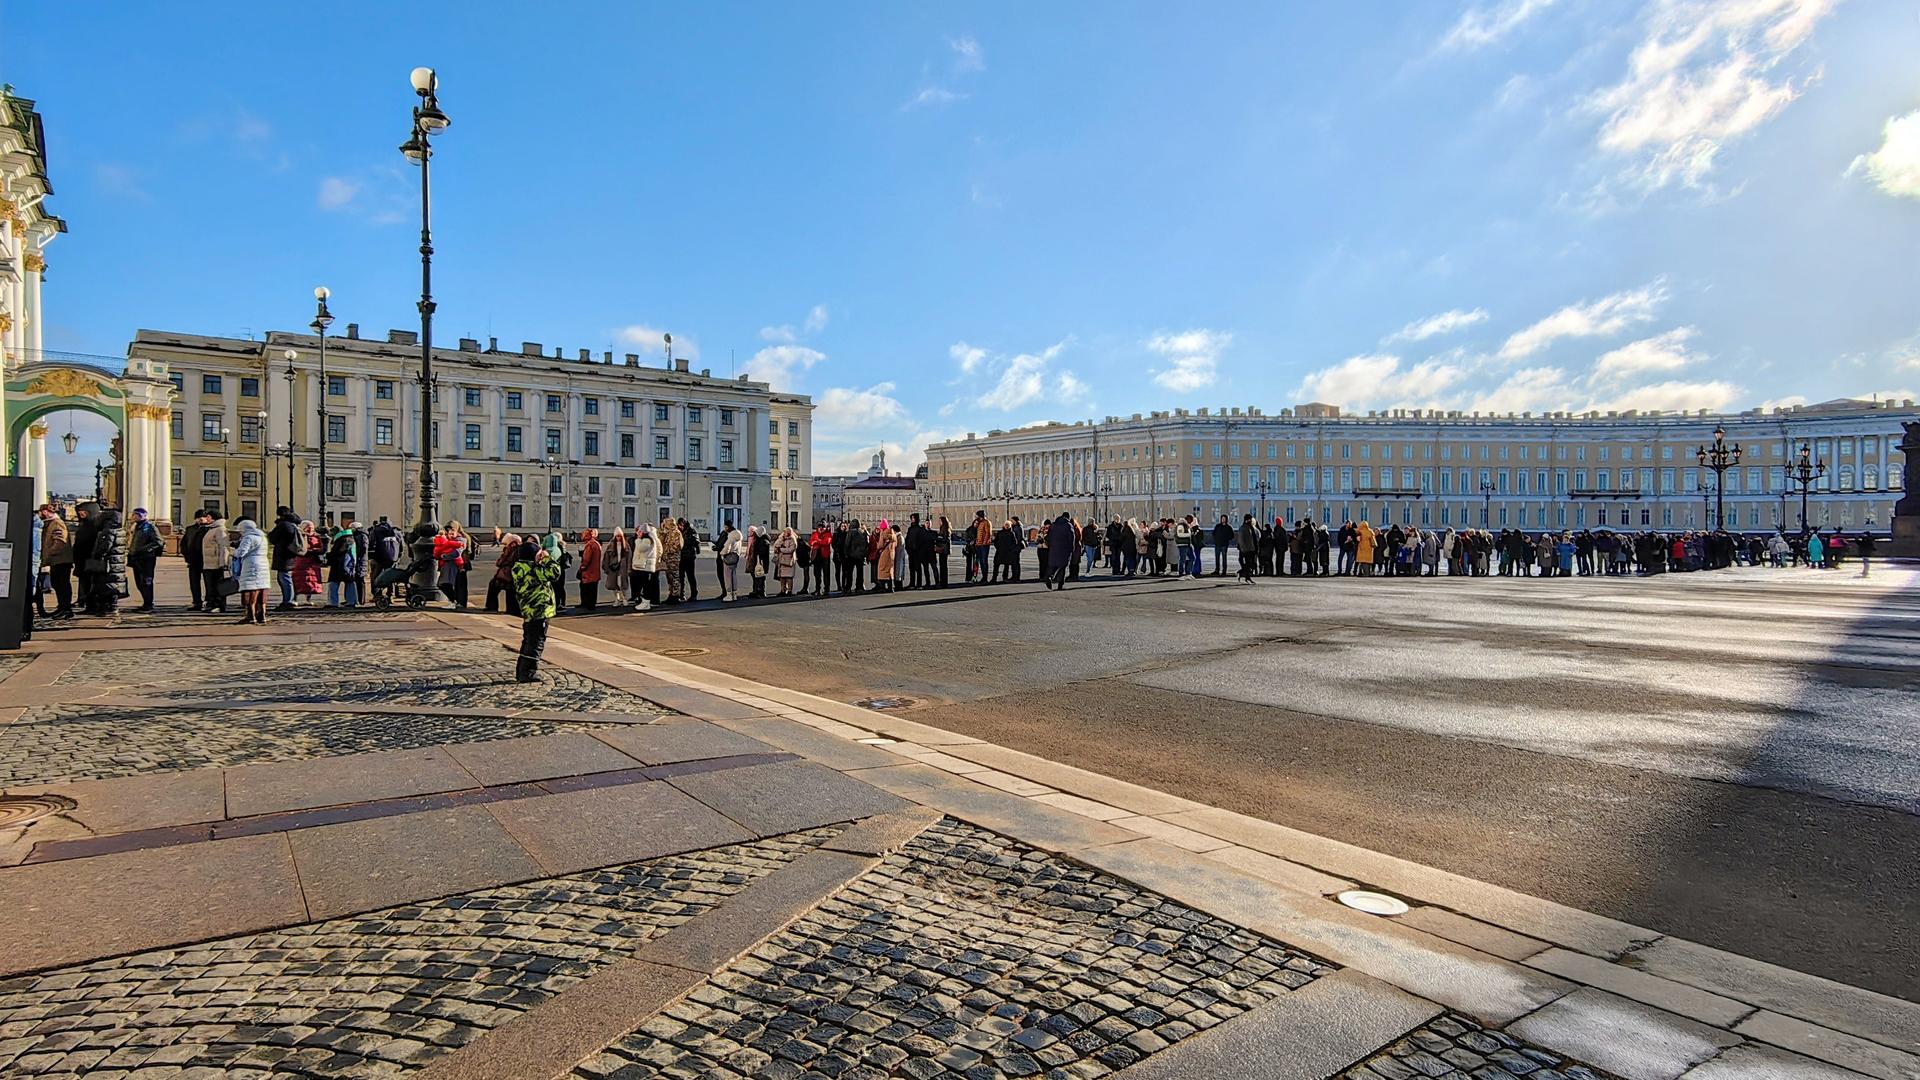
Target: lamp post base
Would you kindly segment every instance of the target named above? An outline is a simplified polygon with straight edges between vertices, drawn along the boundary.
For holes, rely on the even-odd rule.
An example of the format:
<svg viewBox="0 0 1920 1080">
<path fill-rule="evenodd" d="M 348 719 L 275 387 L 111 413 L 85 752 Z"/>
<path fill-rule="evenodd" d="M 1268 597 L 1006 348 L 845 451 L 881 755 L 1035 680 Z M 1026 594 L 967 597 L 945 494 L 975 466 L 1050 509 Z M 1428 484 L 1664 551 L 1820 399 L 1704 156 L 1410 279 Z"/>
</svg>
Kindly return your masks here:
<svg viewBox="0 0 1920 1080">
<path fill-rule="evenodd" d="M 1892 538 L 1888 554 L 1893 557 L 1906 558 L 1920 558 L 1920 516 L 1895 515 L 1892 521 L 1891 531 Z"/>
<path fill-rule="evenodd" d="M 437 562 L 434 558 L 434 541 L 441 528 L 434 520 L 431 515 L 426 515 L 413 526 L 408 535 L 409 546 L 412 552 L 416 568 L 411 580 L 414 588 L 429 597 L 435 593 L 439 574 Z"/>
</svg>

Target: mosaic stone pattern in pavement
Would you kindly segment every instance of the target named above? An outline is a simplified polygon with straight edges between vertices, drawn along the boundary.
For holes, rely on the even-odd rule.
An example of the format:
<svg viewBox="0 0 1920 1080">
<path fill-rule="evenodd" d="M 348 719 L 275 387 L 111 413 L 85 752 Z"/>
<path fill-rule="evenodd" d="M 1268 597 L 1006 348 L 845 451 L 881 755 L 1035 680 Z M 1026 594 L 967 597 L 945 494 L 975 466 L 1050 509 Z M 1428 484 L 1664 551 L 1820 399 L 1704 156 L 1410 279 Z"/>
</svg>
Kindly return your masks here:
<svg viewBox="0 0 1920 1080">
<path fill-rule="evenodd" d="M 196 711 L 184 708 L 116 709 L 77 705 L 31 707 L 19 721 L 0 729 L 0 787 L 137 776 L 164 771 L 240 765 L 600 729 L 619 726 L 480 715 L 409 716 L 371 713 L 252 710 Z"/>
<path fill-rule="evenodd" d="M 1342 1074 L 1343 1080 L 1554 1080 L 1610 1080 L 1611 1076 L 1547 1051 L 1523 1043 L 1497 1031 L 1484 1028 L 1465 1016 L 1446 1014 L 1434 1020 Z"/>
<path fill-rule="evenodd" d="M 283 930 L 148 953 L 0 981 L 0 1074 L 9 1077 L 171 1077 L 379 1077 L 397 1075 L 466 1042 L 729 897 L 838 832 L 822 830 L 443 899 Z"/>
<path fill-rule="evenodd" d="M 575 1074 L 582 1078 L 834 1076 L 846 1080 L 1027 1077 L 1098 1078 L 1330 971 L 1305 955 L 1181 905 L 970 826 L 944 821 L 635 1033 L 584 1063 Z"/>
</svg>

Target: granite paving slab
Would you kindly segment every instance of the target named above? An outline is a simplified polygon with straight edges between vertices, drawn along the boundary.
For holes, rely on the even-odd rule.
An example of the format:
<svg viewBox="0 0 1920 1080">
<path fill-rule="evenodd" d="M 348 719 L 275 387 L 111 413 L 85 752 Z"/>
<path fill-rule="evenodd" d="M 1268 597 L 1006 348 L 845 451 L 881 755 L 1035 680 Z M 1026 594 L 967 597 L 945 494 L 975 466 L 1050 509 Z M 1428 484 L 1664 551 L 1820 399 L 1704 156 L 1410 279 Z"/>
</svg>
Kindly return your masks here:
<svg viewBox="0 0 1920 1080">
<path fill-rule="evenodd" d="M 296 830 L 288 834 L 310 917 L 321 919 L 540 877 L 540 867 L 483 807 L 472 806 Z"/>
<path fill-rule="evenodd" d="M 224 840 L 0 869 L 0 975 L 36 970 L 134 950 L 306 921 L 307 916 L 287 840 L 278 835 Z"/>
<path fill-rule="evenodd" d="M 765 836 L 852 820 L 907 808 L 907 801 L 838 772 L 809 762 L 786 762 L 723 772 L 674 777 L 667 781 L 756 834 Z"/>
<path fill-rule="evenodd" d="M 225 815 L 225 792 L 223 776 L 219 769 L 202 769 L 53 785 L 8 787 L 5 794 L 49 793 L 73 800 L 75 807 L 64 814 L 97 835 L 182 824 L 218 821 Z"/>
<path fill-rule="evenodd" d="M 465 789 L 479 786 L 477 781 L 441 747 L 391 751 L 332 758 L 249 765 L 226 770 L 227 812 L 233 818 Z"/>
<path fill-rule="evenodd" d="M 745 841 L 755 838 L 738 824 L 667 783 L 657 781 L 577 791 L 490 804 L 487 808 L 548 873 L 564 873 Z M 725 774 L 736 779 L 749 770 L 733 770 Z"/>
<path fill-rule="evenodd" d="M 585 732 L 565 732 L 559 734 L 461 744 L 447 747 L 447 753 L 478 781 L 487 785 L 514 783 L 635 768 L 640 762 Z"/>
<path fill-rule="evenodd" d="M 1742 1041 L 1739 1036 L 1596 989 L 1584 988 L 1553 1002 L 1505 1028 L 1511 1036 L 1577 1057 L 1628 1080 L 1675 1080 L 1695 1065 Z"/>
<path fill-rule="evenodd" d="M 652 724 L 603 728 L 595 732 L 595 737 L 623 753 L 650 765 L 668 764 L 683 761 L 772 752 L 776 747 L 703 721 L 667 719 Z"/>
</svg>

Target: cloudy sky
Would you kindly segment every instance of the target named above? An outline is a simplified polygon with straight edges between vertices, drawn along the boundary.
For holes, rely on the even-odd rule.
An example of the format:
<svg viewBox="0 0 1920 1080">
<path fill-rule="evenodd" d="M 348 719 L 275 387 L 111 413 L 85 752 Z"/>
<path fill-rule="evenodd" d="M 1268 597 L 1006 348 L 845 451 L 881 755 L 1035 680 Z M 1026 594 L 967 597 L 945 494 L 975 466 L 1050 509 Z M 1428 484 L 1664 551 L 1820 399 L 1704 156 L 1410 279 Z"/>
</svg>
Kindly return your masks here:
<svg viewBox="0 0 1920 1080">
<path fill-rule="evenodd" d="M 657 354 L 662 331 L 718 375 L 741 370 L 815 397 L 817 471 L 853 470 L 879 445 L 908 467 L 928 440 L 968 431 L 1161 408 L 1330 401 L 1352 408 L 1732 408 L 1849 395 L 1920 395 L 1920 7 L 1903 0 L 1490 0 L 1468 4 L 1214 4 L 1203 19 L 1176 4 L 570 5 L 533 18 L 524 4 L 473 3 L 457 19 L 349 1 L 326 12 L 259 4 L 6 6 L 4 79 L 40 102 L 49 127 L 56 208 L 73 228 L 50 252 L 48 347 L 120 354 L 137 326 L 236 335 L 304 324 L 314 283 L 332 286 L 337 314 L 374 331 L 416 323 L 418 179 L 393 149 L 406 136 L 410 67 L 436 64 L 453 124 L 435 157 L 436 282 L 440 333 Z"/>
</svg>

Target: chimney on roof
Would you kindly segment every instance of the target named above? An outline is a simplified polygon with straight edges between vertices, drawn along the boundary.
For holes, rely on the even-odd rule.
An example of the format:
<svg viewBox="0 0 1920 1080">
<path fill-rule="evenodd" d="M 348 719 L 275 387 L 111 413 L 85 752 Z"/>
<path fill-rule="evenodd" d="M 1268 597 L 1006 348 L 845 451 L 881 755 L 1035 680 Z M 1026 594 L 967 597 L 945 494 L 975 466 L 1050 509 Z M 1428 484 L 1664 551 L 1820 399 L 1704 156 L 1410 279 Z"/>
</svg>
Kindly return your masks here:
<svg viewBox="0 0 1920 1080">
<path fill-rule="evenodd" d="M 556 346 L 553 356 L 554 359 L 564 359 L 564 350 L 562 347 Z"/>
<path fill-rule="evenodd" d="M 702 368 L 700 374 L 702 378 L 711 378 L 711 369 Z"/>
<path fill-rule="evenodd" d="M 345 336 L 347 339 L 356 340 L 359 338 L 359 328 L 357 323 L 349 322 L 346 327 Z"/>
<path fill-rule="evenodd" d="M 544 348 L 542 344 L 537 342 L 523 341 L 521 348 L 522 355 L 530 357 L 542 357 L 544 354 Z"/>
<path fill-rule="evenodd" d="M 497 336 L 490 336 L 488 339 L 488 346 L 487 351 L 491 353 L 498 351 L 498 340 Z"/>
<path fill-rule="evenodd" d="M 458 349 L 462 352 L 479 352 L 479 342 L 475 339 L 463 337 L 458 340 Z"/>
<path fill-rule="evenodd" d="M 411 345 L 417 343 L 417 332 L 390 329 L 388 333 L 388 340 L 389 344 Z"/>
<path fill-rule="evenodd" d="M 591 361 L 591 350 L 583 348 L 579 350 L 578 360 L 583 363 Z"/>
<path fill-rule="evenodd" d="M 637 367 L 639 364 L 639 358 L 637 354 L 633 353 L 625 353 L 625 365 L 631 367 Z"/>
<path fill-rule="evenodd" d="M 681 373 L 689 373 L 689 362 L 687 358 L 681 357 L 674 360 L 674 370 Z"/>
<path fill-rule="evenodd" d="M 613 361 L 613 352 L 609 349 L 604 352 L 604 362 L 611 365 Z"/>
</svg>

